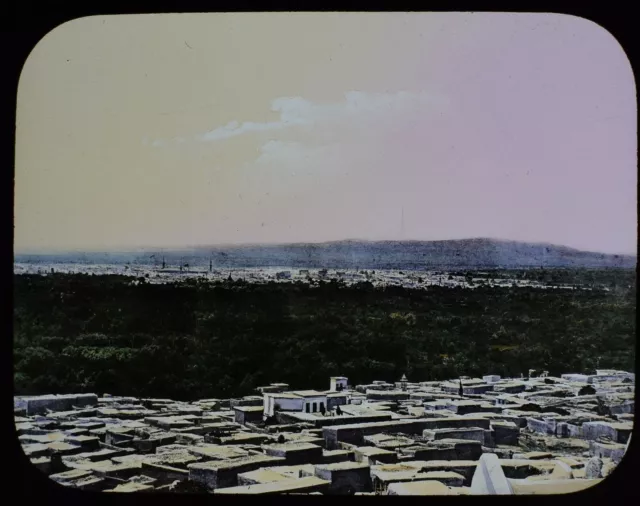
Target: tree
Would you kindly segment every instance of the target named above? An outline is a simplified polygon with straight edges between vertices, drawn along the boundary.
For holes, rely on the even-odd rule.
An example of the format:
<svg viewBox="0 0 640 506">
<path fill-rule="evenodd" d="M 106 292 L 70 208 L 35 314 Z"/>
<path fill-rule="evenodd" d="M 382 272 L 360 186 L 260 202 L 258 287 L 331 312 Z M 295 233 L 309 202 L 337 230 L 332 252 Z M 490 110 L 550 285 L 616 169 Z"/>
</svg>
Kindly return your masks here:
<svg viewBox="0 0 640 506">
<path fill-rule="evenodd" d="M 596 394 L 596 391 L 593 386 L 589 385 L 584 385 L 586 386 L 581 387 L 577 395 L 580 396 L 588 395 L 592 395 Z M 601 401 L 600 397 L 599 399 L 598 397 L 598 401 Z"/>
</svg>

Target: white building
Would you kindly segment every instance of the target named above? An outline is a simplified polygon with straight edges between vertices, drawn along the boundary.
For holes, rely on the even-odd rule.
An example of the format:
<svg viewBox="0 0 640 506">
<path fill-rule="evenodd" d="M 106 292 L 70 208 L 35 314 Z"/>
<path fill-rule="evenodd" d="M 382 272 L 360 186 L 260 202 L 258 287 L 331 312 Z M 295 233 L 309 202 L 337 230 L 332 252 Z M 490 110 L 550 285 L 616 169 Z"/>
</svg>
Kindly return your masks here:
<svg viewBox="0 0 640 506">
<path fill-rule="evenodd" d="M 561 374 L 561 379 L 569 381 L 578 382 L 591 383 L 592 381 L 591 376 L 583 374 Z"/>
<path fill-rule="evenodd" d="M 593 379 L 596 381 L 611 381 L 627 379 L 635 382 L 635 374 L 623 371 L 613 370 L 600 370 L 596 370 L 596 378 Z"/>
<path fill-rule="evenodd" d="M 312 390 L 306 390 L 302 391 L 297 391 L 282 393 L 264 393 L 264 418 L 273 417 L 276 411 L 304 412 L 309 413 L 316 413 L 327 409 L 327 394 L 325 393 Z"/>
<path fill-rule="evenodd" d="M 348 378 L 344 377 L 331 377 L 330 380 L 330 391 L 334 392 L 339 391 L 346 390 L 347 388 L 348 382 Z"/>
<path fill-rule="evenodd" d="M 281 411 L 292 411 L 299 412 L 304 410 L 304 399 L 292 393 L 265 393 L 263 398 L 264 400 L 264 417 L 273 417 L 276 410 Z"/>
</svg>

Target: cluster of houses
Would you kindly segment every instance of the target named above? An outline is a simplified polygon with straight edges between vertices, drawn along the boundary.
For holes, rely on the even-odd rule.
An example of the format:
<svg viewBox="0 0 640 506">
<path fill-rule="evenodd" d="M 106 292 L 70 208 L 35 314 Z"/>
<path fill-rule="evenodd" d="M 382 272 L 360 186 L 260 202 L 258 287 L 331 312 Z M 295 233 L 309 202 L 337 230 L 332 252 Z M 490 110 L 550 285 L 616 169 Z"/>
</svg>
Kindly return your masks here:
<svg viewBox="0 0 640 506">
<path fill-rule="evenodd" d="M 606 478 L 621 461 L 630 443 L 634 413 L 634 374 L 620 371 L 600 370 L 591 375 L 567 374 L 557 377 L 532 372 L 528 378 L 465 377 L 439 382 L 410 382 L 405 375 L 397 382 L 374 381 L 370 384 L 351 386 L 345 377 L 330 378 L 328 391 L 294 390 L 282 382 L 258 388 L 256 394 L 236 399 L 206 399 L 194 402 L 80 394 L 14 398 L 15 428 L 26 459 L 56 485 L 98 492 L 197 492 L 227 495 L 250 494 L 401 495 L 483 495 L 558 494 L 586 489 Z"/>
</svg>

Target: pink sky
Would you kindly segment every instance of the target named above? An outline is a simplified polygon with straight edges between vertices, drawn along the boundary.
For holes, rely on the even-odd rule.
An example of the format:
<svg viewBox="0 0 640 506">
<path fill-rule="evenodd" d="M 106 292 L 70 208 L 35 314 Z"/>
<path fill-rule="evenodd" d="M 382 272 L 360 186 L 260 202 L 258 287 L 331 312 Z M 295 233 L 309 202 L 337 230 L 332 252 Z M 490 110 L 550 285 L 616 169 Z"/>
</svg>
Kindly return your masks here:
<svg viewBox="0 0 640 506">
<path fill-rule="evenodd" d="M 16 249 L 81 247 L 87 249 L 145 245 L 180 246 L 191 244 L 318 241 L 346 239 L 438 239 L 480 237 L 549 242 L 594 251 L 631 254 L 636 252 L 637 151 L 635 83 L 628 59 L 613 36 L 590 21 L 561 15 L 455 14 L 229 14 L 87 18 L 61 26 L 42 40 L 25 65 L 19 92 L 16 174 Z"/>
</svg>

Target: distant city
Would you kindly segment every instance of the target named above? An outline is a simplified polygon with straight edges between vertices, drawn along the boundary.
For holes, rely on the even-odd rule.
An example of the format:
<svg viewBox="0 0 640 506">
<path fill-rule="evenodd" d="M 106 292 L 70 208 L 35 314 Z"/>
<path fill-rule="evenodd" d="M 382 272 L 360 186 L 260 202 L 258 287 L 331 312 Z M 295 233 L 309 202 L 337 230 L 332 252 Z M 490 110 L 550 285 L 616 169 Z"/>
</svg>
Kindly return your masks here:
<svg viewBox="0 0 640 506">
<path fill-rule="evenodd" d="M 401 281 L 408 284 L 444 284 L 448 281 L 456 282 L 455 277 L 442 279 L 442 274 L 456 270 L 555 268 L 634 268 L 637 260 L 635 256 L 585 252 L 560 246 L 485 239 L 444 241 L 341 241 L 325 243 L 276 245 L 249 245 L 156 250 L 149 249 L 130 252 L 77 252 L 26 254 L 16 253 L 14 273 L 49 273 L 52 269 L 62 272 L 84 272 L 98 274 L 114 273 L 148 276 L 159 280 L 178 275 L 186 276 L 203 275 L 216 279 L 233 274 L 237 277 L 258 281 L 268 279 L 305 279 L 309 277 L 390 283 Z"/>
</svg>

